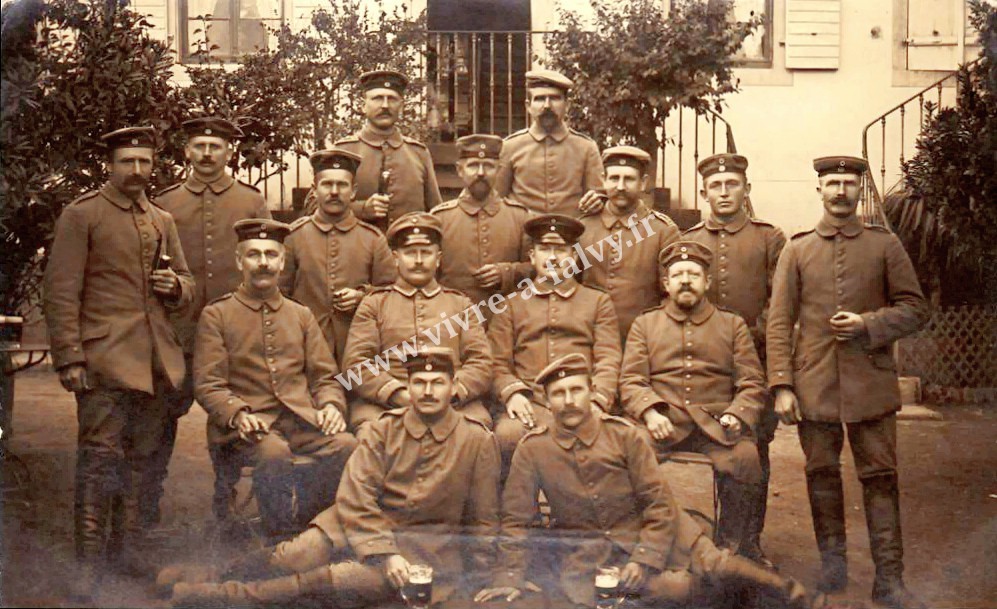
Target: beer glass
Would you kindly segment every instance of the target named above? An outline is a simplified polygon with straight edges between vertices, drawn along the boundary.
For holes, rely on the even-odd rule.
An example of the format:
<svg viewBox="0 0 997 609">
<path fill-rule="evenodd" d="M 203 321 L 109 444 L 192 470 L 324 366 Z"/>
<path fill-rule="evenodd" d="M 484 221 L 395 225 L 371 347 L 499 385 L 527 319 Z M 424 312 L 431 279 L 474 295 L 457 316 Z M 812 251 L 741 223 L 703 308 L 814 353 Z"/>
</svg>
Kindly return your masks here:
<svg viewBox="0 0 997 609">
<path fill-rule="evenodd" d="M 408 582 L 403 591 L 403 597 L 409 607 L 413 609 L 428 609 L 431 603 L 432 595 L 433 570 L 431 566 L 423 564 L 413 564 L 409 566 L 409 573 Z"/>
<path fill-rule="evenodd" d="M 620 578 L 620 568 L 613 566 L 611 567 L 599 567 L 596 572 L 595 579 L 595 586 L 596 600 L 595 605 L 596 609 L 614 609 L 618 606 L 620 599 L 620 592 L 619 588 Z"/>
</svg>

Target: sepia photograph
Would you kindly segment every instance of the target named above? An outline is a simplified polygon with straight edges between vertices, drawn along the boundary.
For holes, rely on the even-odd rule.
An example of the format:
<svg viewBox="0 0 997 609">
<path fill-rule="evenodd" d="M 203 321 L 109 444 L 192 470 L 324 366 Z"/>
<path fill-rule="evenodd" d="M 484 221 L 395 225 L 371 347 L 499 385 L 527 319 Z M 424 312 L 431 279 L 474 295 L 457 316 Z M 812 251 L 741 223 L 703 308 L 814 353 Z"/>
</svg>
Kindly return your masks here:
<svg viewBox="0 0 997 609">
<path fill-rule="evenodd" d="M 570 609 L 997 609 L 997 0 L 1 0 L 0 22 L 0 606 L 85 608 Z"/>
</svg>

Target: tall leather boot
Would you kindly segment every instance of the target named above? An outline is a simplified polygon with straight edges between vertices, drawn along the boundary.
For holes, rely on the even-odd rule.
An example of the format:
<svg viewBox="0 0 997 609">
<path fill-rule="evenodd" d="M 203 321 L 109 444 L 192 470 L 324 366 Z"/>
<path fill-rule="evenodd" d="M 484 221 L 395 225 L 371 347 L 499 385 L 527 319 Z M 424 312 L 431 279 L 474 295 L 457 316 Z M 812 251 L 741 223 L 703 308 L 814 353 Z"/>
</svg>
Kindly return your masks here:
<svg viewBox="0 0 997 609">
<path fill-rule="evenodd" d="M 292 602 L 304 595 L 331 590 L 332 580 L 330 566 L 323 566 L 301 574 L 294 574 L 270 579 L 244 582 L 232 580 L 221 583 L 177 583 L 173 589 L 172 603 L 174 607 L 257 607 Z"/>
<path fill-rule="evenodd" d="M 839 470 L 824 470 L 807 474 L 807 486 L 816 540 L 821 557 L 822 568 L 817 590 L 828 593 L 838 592 L 846 589 L 848 580 L 847 571 L 846 536 L 843 487 Z"/>
<path fill-rule="evenodd" d="M 776 568 L 774 564 L 764 553 L 761 547 L 760 542 L 766 516 L 770 475 L 769 444 L 772 438 L 763 436 L 758 439 L 758 450 L 762 473 L 762 480 L 757 491 L 753 496 L 753 504 L 749 506 L 749 513 L 746 525 L 744 544 L 740 553 L 770 569 Z"/>
<path fill-rule="evenodd" d="M 121 536 L 121 548 L 115 559 L 116 566 L 124 574 L 142 578 L 155 578 L 158 572 L 158 566 L 155 560 L 158 552 L 148 540 L 142 515 L 142 503 L 141 496 L 144 488 L 141 483 L 143 471 L 137 468 L 130 468 L 126 465 L 127 470 L 123 474 L 123 489 L 119 497 L 120 514 L 114 521 L 121 528 L 116 534 Z"/>
<path fill-rule="evenodd" d="M 274 544 L 294 533 L 293 514 L 293 470 L 289 463 L 279 463 L 261 464 L 256 467 L 254 473 L 253 490 L 256 497 L 264 531 L 268 539 L 268 545 Z"/>
<path fill-rule="evenodd" d="M 74 536 L 76 560 L 76 572 L 70 583 L 69 596 L 74 600 L 86 603 L 91 602 L 96 591 L 103 562 L 104 549 L 110 505 L 109 501 L 102 491 L 100 482 L 83 480 L 78 477 L 75 491 L 74 512 Z"/>
<path fill-rule="evenodd" d="M 722 552 L 723 556 L 709 571 L 707 575 L 711 582 L 723 589 L 750 589 L 786 607 L 793 609 L 817 609 L 825 606 L 826 600 L 823 594 L 811 595 L 800 582 L 792 578 L 782 576 L 744 557 L 732 554 L 728 552 Z"/>
<path fill-rule="evenodd" d="M 905 588 L 903 581 L 903 552 L 900 517 L 898 483 L 896 473 L 862 480 L 863 488 L 863 498 L 872 556 L 876 571 L 872 592 L 872 600 L 897 609 L 916 609 L 925 608 L 924 604 Z"/>
<path fill-rule="evenodd" d="M 742 553 L 747 546 L 747 536 L 754 509 L 758 501 L 758 497 L 762 492 L 762 485 L 740 482 L 727 475 L 723 475 L 718 478 L 718 492 L 720 507 L 720 512 L 717 524 L 716 545 L 720 548 L 729 550 L 735 553 Z"/>
</svg>

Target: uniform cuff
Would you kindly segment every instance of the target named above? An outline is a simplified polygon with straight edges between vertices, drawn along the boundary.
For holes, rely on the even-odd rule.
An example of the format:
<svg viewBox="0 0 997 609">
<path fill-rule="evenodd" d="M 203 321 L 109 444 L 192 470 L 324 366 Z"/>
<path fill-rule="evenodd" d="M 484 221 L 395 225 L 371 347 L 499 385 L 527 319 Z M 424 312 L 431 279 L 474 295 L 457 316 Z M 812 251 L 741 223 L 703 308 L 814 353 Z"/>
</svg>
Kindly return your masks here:
<svg viewBox="0 0 997 609">
<path fill-rule="evenodd" d="M 647 566 L 660 571 L 664 569 L 665 563 L 665 556 L 661 551 L 647 546 L 639 545 L 630 556 L 630 561 Z"/>
<path fill-rule="evenodd" d="M 532 393 L 528 385 L 521 381 L 516 381 L 499 390 L 499 396 L 503 403 L 507 402 L 514 394 L 521 392 L 525 394 L 525 397 L 530 398 Z"/>
<path fill-rule="evenodd" d="M 497 588 L 510 587 L 520 589 L 524 587 L 525 583 L 525 572 L 517 570 L 504 570 L 496 572 L 492 580 L 492 587 Z"/>
<path fill-rule="evenodd" d="M 869 343 L 868 348 L 873 349 L 877 349 L 885 345 L 885 338 L 882 329 L 881 317 L 874 312 L 860 314 L 865 323 L 865 328 Z"/>
<path fill-rule="evenodd" d="M 315 396 L 314 406 L 316 410 L 322 410 L 328 404 L 332 404 L 342 413 L 346 413 L 346 405 L 342 399 L 341 393 L 333 389 L 325 391 Z"/>
<path fill-rule="evenodd" d="M 787 369 L 775 369 L 770 372 L 768 378 L 768 385 L 769 389 L 774 389 L 780 387 L 792 388 L 794 384 L 794 377 L 792 371 Z"/>
<path fill-rule="evenodd" d="M 354 551 L 360 560 L 365 560 L 372 556 L 401 554 L 394 539 L 386 537 L 378 537 L 362 541 L 352 543 Z"/>
<path fill-rule="evenodd" d="M 60 370 L 68 366 L 77 364 L 86 365 L 86 358 L 80 346 L 75 346 L 62 349 L 57 353 L 52 355 L 56 370 Z"/>
<path fill-rule="evenodd" d="M 405 388 L 405 386 L 399 381 L 393 378 L 389 380 L 377 391 L 376 396 L 377 401 L 383 405 L 390 406 L 389 400 L 394 393 Z"/>
</svg>

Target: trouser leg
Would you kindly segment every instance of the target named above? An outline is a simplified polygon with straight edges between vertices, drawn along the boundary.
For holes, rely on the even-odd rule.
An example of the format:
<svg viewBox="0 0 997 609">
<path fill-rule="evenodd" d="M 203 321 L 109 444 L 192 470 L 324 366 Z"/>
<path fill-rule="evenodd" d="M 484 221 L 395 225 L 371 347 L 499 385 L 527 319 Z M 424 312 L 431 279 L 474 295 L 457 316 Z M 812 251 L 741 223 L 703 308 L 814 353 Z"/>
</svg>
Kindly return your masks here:
<svg viewBox="0 0 997 609">
<path fill-rule="evenodd" d="M 716 545 L 737 553 L 744 553 L 748 545 L 747 538 L 755 508 L 764 495 L 764 488 L 760 483 L 762 479 L 762 472 L 757 445 L 751 439 L 744 439 L 729 447 L 711 441 L 702 434 L 698 433 L 690 441 L 683 443 L 708 456 L 713 463 L 717 478 L 717 487 L 720 510 L 717 526 Z"/>
<path fill-rule="evenodd" d="M 166 391 L 162 397 L 166 402 L 166 409 L 162 439 L 149 462 L 149 477 L 142 493 L 141 511 L 142 521 L 147 527 L 158 524 L 161 519 L 160 505 L 164 492 L 164 486 L 176 441 L 179 421 L 189 410 L 194 400 L 193 385 L 192 354 L 185 354 L 185 377 L 180 391 Z"/>
<path fill-rule="evenodd" d="M 843 432 L 840 424 L 803 421 L 799 425 L 800 442 L 807 460 L 806 467 L 807 487 L 815 536 L 821 559 L 821 574 L 817 588 L 825 592 L 836 592 L 844 589 L 847 585 L 846 533 L 844 507 L 844 496 L 840 468 L 840 453 L 843 446 Z"/>
<path fill-rule="evenodd" d="M 293 510 L 293 478 L 292 453 L 286 439 L 272 430 L 249 447 L 254 464 L 253 489 L 256 497 L 265 534 L 271 538 L 278 538 L 292 532 Z"/>
<path fill-rule="evenodd" d="M 294 520 L 297 528 L 302 529 L 320 512 L 334 503 L 340 479 L 346 463 L 358 444 L 356 438 L 346 431 L 329 436 L 296 417 L 282 416 L 277 422 L 283 435 L 287 440 L 292 454 L 312 457 L 316 461 L 307 465 L 294 466 L 294 484 L 298 491 Z"/>
<path fill-rule="evenodd" d="M 500 479 L 503 486 L 508 475 L 513 455 L 519 440 L 530 430 L 521 421 L 510 418 L 504 410 L 504 406 L 500 406 L 501 410 L 495 420 L 494 433 L 499 444 L 501 463 Z M 551 413 L 547 408 L 534 404 L 534 415 L 536 425 L 550 426 L 552 419 Z"/>
<path fill-rule="evenodd" d="M 767 566 L 773 566 L 762 550 L 760 542 L 767 512 L 767 505 L 769 485 L 771 474 L 770 451 L 770 445 L 774 438 L 774 432 L 778 422 L 774 414 L 766 411 L 758 434 L 757 447 L 761 472 L 761 481 L 753 506 L 750 506 L 749 515 L 745 536 L 745 544 L 740 553 Z"/>
</svg>

